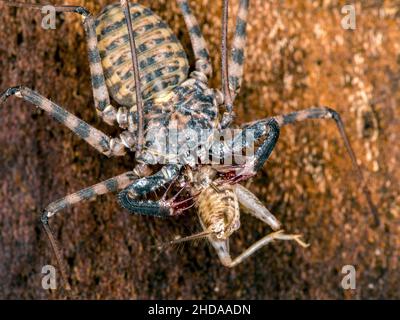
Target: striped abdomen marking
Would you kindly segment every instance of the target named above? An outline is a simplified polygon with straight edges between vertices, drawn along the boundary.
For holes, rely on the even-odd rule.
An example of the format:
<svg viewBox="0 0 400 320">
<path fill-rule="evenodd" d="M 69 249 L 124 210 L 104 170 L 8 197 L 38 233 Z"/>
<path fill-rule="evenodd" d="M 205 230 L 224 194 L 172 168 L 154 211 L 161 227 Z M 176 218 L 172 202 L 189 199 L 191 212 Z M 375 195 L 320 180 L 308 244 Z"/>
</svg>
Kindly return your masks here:
<svg viewBox="0 0 400 320">
<path fill-rule="evenodd" d="M 171 29 L 156 15 L 149 9 L 137 4 L 131 4 L 131 15 L 138 56 L 143 96 L 145 100 L 156 97 L 158 93 L 172 88 L 183 82 L 187 77 L 189 66 L 185 51 Z M 126 106 L 134 106 L 136 102 L 134 77 L 127 28 L 123 12 L 118 3 L 105 7 L 96 20 L 96 28 L 98 43 L 107 85 L 111 96 L 120 104 Z"/>
<path fill-rule="evenodd" d="M 239 228 L 240 220 L 239 206 L 237 198 L 233 190 L 231 185 L 228 184 L 219 186 L 217 190 L 211 187 L 206 188 L 199 195 L 197 200 L 198 212 L 205 229 L 210 229 L 216 232 L 216 236 L 221 239 L 225 239 L 230 236 L 233 232 Z"/>
</svg>

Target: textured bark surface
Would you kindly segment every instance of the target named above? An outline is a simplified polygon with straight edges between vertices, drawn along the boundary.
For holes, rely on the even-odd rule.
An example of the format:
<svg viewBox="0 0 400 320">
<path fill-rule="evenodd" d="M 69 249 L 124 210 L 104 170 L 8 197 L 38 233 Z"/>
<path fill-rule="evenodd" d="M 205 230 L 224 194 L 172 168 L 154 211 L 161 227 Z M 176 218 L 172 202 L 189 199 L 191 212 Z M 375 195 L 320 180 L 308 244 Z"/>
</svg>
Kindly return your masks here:
<svg viewBox="0 0 400 320">
<path fill-rule="evenodd" d="M 400 246 L 400 142 L 399 74 L 400 62 L 400 7 L 397 1 L 356 1 L 357 30 L 344 30 L 341 26 L 343 1 L 276 1 L 252 0 L 244 86 L 236 105 L 238 123 L 318 105 L 327 105 L 340 112 L 380 213 L 382 224 L 379 228 L 373 227 L 364 198 L 360 193 L 347 156 L 334 124 L 328 121 L 307 122 L 283 129 L 280 140 L 271 158 L 258 175 L 246 184 L 282 222 L 288 232 L 302 232 L 311 246 L 304 249 L 292 243 L 277 242 L 261 250 L 247 261 L 231 270 L 221 266 L 212 248 L 204 242 L 158 252 L 157 244 L 179 235 L 186 235 L 199 230 L 194 211 L 175 219 L 161 220 L 131 215 L 119 208 L 114 195 L 107 195 L 65 211 L 51 221 L 64 250 L 75 298 L 161 298 L 169 299 L 192 298 L 294 298 L 309 299 L 400 298 L 399 250 Z M 12 97 L 0 109 L 0 298 L 22 298 L 63 299 L 67 297 L 62 288 L 50 293 L 41 288 L 41 266 L 56 263 L 39 222 L 40 211 L 52 201 L 67 194 L 132 169 L 134 162 L 132 155 L 121 159 L 107 159 L 36 108 Z M 47 31 L 40 28 L 41 14 L 30 10 L 9 8 L 0 3 L 0 90 L 20 84 L 33 88 L 93 125 L 111 134 L 117 133 L 119 129 L 106 126 L 96 117 L 91 92 L 85 40 L 79 17 L 72 14 L 59 16 L 56 30 Z M 216 74 L 211 85 L 220 86 L 219 47 L 221 6 L 218 1 L 190 0 L 209 45 Z M 150 7 L 168 22 L 192 57 L 190 42 L 181 16 L 174 1 L 170 0 L 139 1 Z M 236 254 L 270 231 L 264 224 L 243 215 L 241 229 L 230 244 Z M 357 269 L 357 290 L 341 289 L 342 267 L 349 264 Z M 86 1 L 72 0 L 68 3 L 84 5 L 95 14 L 109 1 Z M 232 1 L 231 13 L 237 10 L 237 1 Z"/>
</svg>

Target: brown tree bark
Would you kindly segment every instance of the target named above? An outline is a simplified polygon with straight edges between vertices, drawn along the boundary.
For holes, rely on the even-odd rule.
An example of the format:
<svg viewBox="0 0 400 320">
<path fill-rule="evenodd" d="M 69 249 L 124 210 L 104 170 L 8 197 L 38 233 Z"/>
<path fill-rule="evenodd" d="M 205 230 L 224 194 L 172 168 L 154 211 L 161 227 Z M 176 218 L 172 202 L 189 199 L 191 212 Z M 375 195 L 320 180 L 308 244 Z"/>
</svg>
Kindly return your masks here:
<svg viewBox="0 0 400 320">
<path fill-rule="evenodd" d="M 275 1 L 252 0 L 244 84 L 235 106 L 239 123 L 319 105 L 327 105 L 340 112 L 378 208 L 381 220 L 381 227 L 374 227 L 345 150 L 333 123 L 321 121 L 304 123 L 282 130 L 279 142 L 271 158 L 258 175 L 246 184 L 280 220 L 288 232 L 300 232 L 311 246 L 304 249 L 292 243 L 274 242 L 234 269 L 222 267 L 212 248 L 203 242 L 158 251 L 157 244 L 179 235 L 187 235 L 199 229 L 194 210 L 177 219 L 162 220 L 130 215 L 119 207 L 114 195 L 107 195 L 65 211 L 51 221 L 64 250 L 73 289 L 72 294 L 77 298 L 169 298 L 240 298 L 244 299 L 283 298 L 353 299 L 358 298 L 400 298 L 399 254 L 400 242 L 400 170 L 400 110 L 399 106 L 400 9 L 395 1 L 356 1 L 356 30 L 346 30 L 341 27 L 343 1 Z M 64 299 L 68 295 L 60 288 L 52 292 L 41 289 L 42 266 L 56 263 L 39 222 L 40 211 L 53 200 L 131 169 L 134 163 L 132 155 L 119 159 L 107 159 L 29 103 L 13 98 L 0 106 L 0 298 L 21 298 Z M 0 90 L 19 84 L 35 89 L 91 124 L 111 134 L 119 131 L 100 122 L 93 107 L 85 40 L 79 16 L 71 14 L 59 15 L 56 31 L 41 29 L 41 14 L 27 9 L 9 8 L 0 2 Z M 220 85 L 220 54 L 221 6 L 218 1 L 190 0 L 209 45 L 216 74 L 211 85 Z M 139 2 L 147 5 L 167 21 L 192 57 L 189 38 L 174 0 L 144 0 Z M 259 222 L 242 214 L 242 227 L 230 244 L 236 254 L 271 230 Z M 357 289 L 342 290 L 343 265 L 354 265 L 357 271 Z M 94 14 L 111 1 L 73 1 L 67 4 L 85 5 Z M 237 1 L 232 1 L 231 14 L 237 10 Z M 234 19 L 232 14 L 230 28 L 232 32 Z"/>
</svg>

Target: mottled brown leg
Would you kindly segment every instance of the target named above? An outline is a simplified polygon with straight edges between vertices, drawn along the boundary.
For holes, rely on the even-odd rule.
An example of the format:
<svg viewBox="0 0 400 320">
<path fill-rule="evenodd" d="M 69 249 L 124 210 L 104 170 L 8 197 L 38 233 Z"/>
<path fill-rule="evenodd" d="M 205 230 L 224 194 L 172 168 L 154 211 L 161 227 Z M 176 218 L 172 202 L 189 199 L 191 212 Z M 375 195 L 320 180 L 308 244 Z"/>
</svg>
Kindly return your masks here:
<svg viewBox="0 0 400 320">
<path fill-rule="evenodd" d="M 193 14 L 191 10 L 187 0 L 177 0 L 178 5 L 179 5 L 183 15 L 186 25 L 188 29 L 196 61 L 196 71 L 202 73 L 207 77 L 211 77 L 212 73 L 212 67 L 209 54 L 206 43 L 203 36 L 196 18 Z"/>
<path fill-rule="evenodd" d="M 96 129 L 59 106 L 31 89 L 23 87 L 14 87 L 6 90 L 4 93 L 0 94 L 0 106 L 9 97 L 14 95 L 19 98 L 21 98 L 31 103 L 45 111 L 58 121 L 66 126 L 73 132 L 100 152 L 107 156 L 123 156 L 126 152 L 125 147 L 119 138 L 110 138 L 102 132 Z"/>
<path fill-rule="evenodd" d="M 231 52 L 229 59 L 229 64 L 227 61 L 227 52 L 228 14 L 229 0 L 223 0 L 222 39 L 221 51 L 222 59 L 221 63 L 222 75 L 222 85 L 224 96 L 224 102 L 226 110 L 223 115 L 221 123 L 221 128 L 228 128 L 234 119 L 235 115 L 233 108 L 233 104 L 236 97 L 239 92 L 243 78 L 244 56 L 247 35 L 246 31 L 249 0 L 240 0 L 238 13 L 237 15 L 235 32 Z"/>
<path fill-rule="evenodd" d="M 69 290 L 70 288 L 66 274 L 65 267 L 62 257 L 61 250 L 49 224 L 49 218 L 56 214 L 58 212 L 82 201 L 88 200 L 100 195 L 113 192 L 124 189 L 133 181 L 139 178 L 139 172 L 145 172 L 149 170 L 145 165 L 141 167 L 138 167 L 133 171 L 128 172 L 102 182 L 90 187 L 81 190 L 75 193 L 71 194 L 52 203 L 43 211 L 41 218 L 42 223 L 48 237 L 54 253 L 55 254 L 66 289 Z"/>
<path fill-rule="evenodd" d="M 237 94 L 239 93 L 243 79 L 243 70 L 244 66 L 245 50 L 247 35 L 246 31 L 249 3 L 250 0 L 240 0 L 239 9 L 236 20 L 236 25 L 229 62 L 229 83 L 230 89 L 232 93 L 232 100 L 234 101 Z"/>
<path fill-rule="evenodd" d="M 376 226 L 380 224 L 380 220 L 378 214 L 378 212 L 373 202 L 368 188 L 365 182 L 362 171 L 360 167 L 357 162 L 355 154 L 345 131 L 344 125 L 339 114 L 334 110 L 327 107 L 314 107 L 307 109 L 290 113 L 285 115 L 279 115 L 274 117 L 261 120 L 262 121 L 266 121 L 274 118 L 280 127 L 290 124 L 292 124 L 306 120 L 313 119 L 331 119 L 335 121 L 340 134 L 350 158 L 358 180 L 362 190 L 366 198 L 370 211 L 374 218 Z"/>
<path fill-rule="evenodd" d="M 77 13 L 81 15 L 83 20 L 83 26 L 85 31 L 88 49 L 89 64 L 91 76 L 91 78 L 95 107 L 99 116 L 108 124 L 113 125 L 117 118 L 117 113 L 115 108 L 110 103 L 109 93 L 105 81 L 104 73 L 98 48 L 97 37 L 95 23 L 95 19 L 86 8 L 80 6 L 60 5 L 55 5 L 54 8 L 56 12 L 64 12 Z M 28 8 L 37 10 L 41 10 L 44 5 L 38 4 L 21 3 L 11 1 L 6 3 L 7 5 L 15 7 Z"/>
<path fill-rule="evenodd" d="M 96 30 L 95 27 L 95 19 L 91 15 L 84 17 L 83 24 L 87 40 L 87 45 L 92 86 L 95 107 L 99 116 L 107 123 L 114 126 L 116 120 L 118 120 L 116 108 L 110 104 L 110 98 L 107 86 L 105 82 L 105 78 L 98 47 Z"/>
<path fill-rule="evenodd" d="M 66 196 L 58 200 L 53 202 L 45 208 L 45 217 L 50 218 L 58 212 L 62 210 L 78 203 L 82 201 L 89 200 L 101 195 L 114 192 L 125 189 L 129 185 L 139 177 L 134 171 L 130 171 L 125 173 L 89 187 L 83 189 L 79 191 Z"/>
</svg>

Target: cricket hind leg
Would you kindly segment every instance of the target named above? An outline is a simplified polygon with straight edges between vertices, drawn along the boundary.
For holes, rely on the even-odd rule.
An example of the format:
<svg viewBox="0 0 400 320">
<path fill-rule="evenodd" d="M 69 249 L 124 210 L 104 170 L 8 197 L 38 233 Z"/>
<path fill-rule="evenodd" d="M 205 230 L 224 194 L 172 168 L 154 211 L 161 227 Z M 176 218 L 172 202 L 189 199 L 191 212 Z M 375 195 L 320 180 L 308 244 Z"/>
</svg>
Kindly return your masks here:
<svg viewBox="0 0 400 320">
<path fill-rule="evenodd" d="M 261 202 L 257 197 L 246 188 L 239 184 L 234 184 L 234 190 L 240 204 L 244 207 L 245 211 L 253 216 L 267 224 L 275 231 L 279 230 L 281 227 L 281 223 L 277 219 Z"/>
<path fill-rule="evenodd" d="M 209 237 L 210 242 L 217 252 L 220 260 L 223 265 L 229 267 L 233 267 L 239 264 L 249 257 L 257 251 L 274 240 L 293 240 L 303 247 L 309 246 L 301 240 L 301 234 L 285 234 L 283 230 L 276 231 L 282 227 L 280 223 L 251 192 L 244 187 L 238 184 L 234 185 L 236 195 L 237 195 L 239 203 L 245 208 L 245 211 L 251 214 L 251 215 L 269 225 L 275 232 L 268 234 L 253 244 L 237 257 L 232 259 L 229 248 L 229 239 L 225 240 L 217 240 L 211 237 Z"/>
<path fill-rule="evenodd" d="M 58 121 L 70 129 L 70 130 L 88 143 L 101 153 L 107 156 L 123 156 L 126 152 L 125 147 L 120 138 L 111 138 L 102 132 L 94 128 L 85 122 L 35 91 L 25 87 L 20 86 L 18 87 L 12 87 L 0 94 L 0 107 L 10 96 L 15 96 L 33 104 L 46 112 Z"/>
<path fill-rule="evenodd" d="M 219 258 L 222 264 L 227 267 L 234 267 L 242 262 L 249 257 L 258 250 L 274 240 L 293 240 L 303 247 L 308 247 L 308 244 L 301 240 L 302 235 L 298 234 L 285 234 L 283 230 L 279 230 L 268 234 L 259 240 L 249 247 L 237 257 L 232 259 L 230 252 L 229 239 L 221 240 L 217 239 L 212 235 L 208 236 L 208 239 L 216 251 Z M 199 216 L 200 224 L 204 232 L 208 231 L 205 226 L 201 218 Z M 265 221 L 259 215 L 253 215 L 270 225 L 270 221 Z M 281 225 L 276 225 L 277 228 Z"/>
<path fill-rule="evenodd" d="M 56 12 L 60 13 L 64 12 L 69 13 L 75 13 L 81 15 L 83 20 L 83 25 L 86 36 L 90 72 L 94 102 L 97 113 L 105 122 L 112 126 L 117 119 L 124 118 L 116 110 L 116 108 L 111 105 L 108 89 L 106 85 L 105 78 L 97 41 L 97 37 L 95 23 L 95 19 L 87 9 L 81 6 L 63 5 L 54 5 L 53 7 Z M 43 10 L 41 9 L 47 5 L 38 4 L 22 3 L 10 1 L 5 4 L 14 7 L 27 8 L 35 10 Z"/>
<path fill-rule="evenodd" d="M 301 240 L 301 235 L 295 234 L 285 234 L 283 230 L 281 230 L 268 234 L 259 240 L 249 247 L 237 257 L 232 259 L 229 248 L 229 239 L 225 240 L 218 240 L 214 239 L 210 235 L 209 240 L 215 249 L 220 260 L 223 265 L 230 268 L 234 267 L 241 263 L 257 251 L 268 244 L 275 240 L 293 240 L 303 247 L 309 246 Z"/>
</svg>

